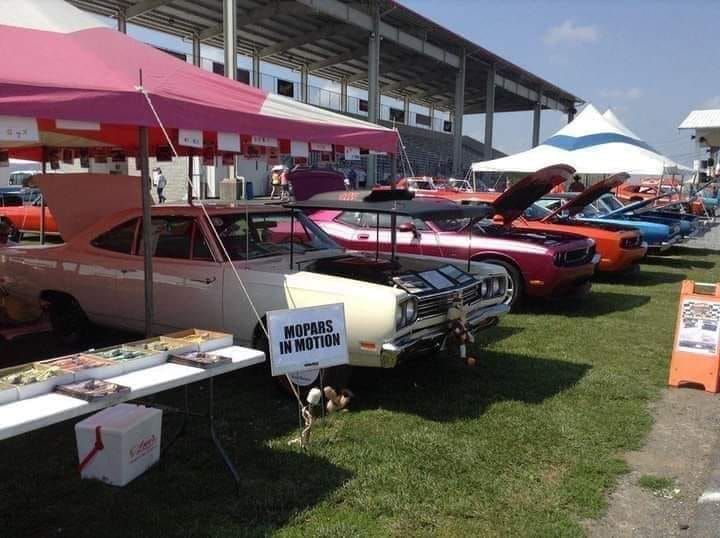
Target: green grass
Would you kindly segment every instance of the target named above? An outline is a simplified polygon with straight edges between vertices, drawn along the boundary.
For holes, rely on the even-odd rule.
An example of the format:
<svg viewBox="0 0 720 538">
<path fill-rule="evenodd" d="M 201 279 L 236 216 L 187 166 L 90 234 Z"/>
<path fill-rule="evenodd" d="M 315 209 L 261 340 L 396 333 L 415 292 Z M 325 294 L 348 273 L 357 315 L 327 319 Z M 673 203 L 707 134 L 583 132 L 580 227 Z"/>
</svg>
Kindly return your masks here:
<svg viewBox="0 0 720 538">
<path fill-rule="evenodd" d="M 660 477 L 652 475 L 643 475 L 638 480 L 638 484 L 641 488 L 646 489 L 655 494 L 659 494 L 672 488 L 675 482 L 673 479 L 665 477 Z"/>
<path fill-rule="evenodd" d="M 639 275 L 598 282 L 589 298 L 526 306 L 480 337 L 480 364 L 469 370 L 457 360 L 438 357 L 387 371 L 367 371 L 353 380 L 356 397 L 351 412 L 333 415 L 315 429 L 312 446 L 306 452 L 287 444 L 297 433 L 297 414 L 293 403 L 276 394 L 261 368 L 220 378 L 216 386 L 218 429 L 244 480 L 238 498 L 200 420 L 165 456 L 161 465 L 121 490 L 77 479 L 73 427 L 69 422 L 2 442 L 0 497 L 0 528 L 9 536 L 69 536 L 283 536 L 581 536 L 581 520 L 600 516 L 606 505 L 606 494 L 627 467 L 622 455 L 641 446 L 653 423 L 647 407 L 666 383 L 680 283 L 685 277 L 711 283 L 720 279 L 718 254 L 687 251 L 648 260 Z M 193 402 L 204 405 L 206 390 L 192 387 Z M 166 433 L 177 426 L 179 417 L 170 416 L 163 422 Z M 163 396 L 163 400 L 178 401 L 177 391 Z"/>
</svg>

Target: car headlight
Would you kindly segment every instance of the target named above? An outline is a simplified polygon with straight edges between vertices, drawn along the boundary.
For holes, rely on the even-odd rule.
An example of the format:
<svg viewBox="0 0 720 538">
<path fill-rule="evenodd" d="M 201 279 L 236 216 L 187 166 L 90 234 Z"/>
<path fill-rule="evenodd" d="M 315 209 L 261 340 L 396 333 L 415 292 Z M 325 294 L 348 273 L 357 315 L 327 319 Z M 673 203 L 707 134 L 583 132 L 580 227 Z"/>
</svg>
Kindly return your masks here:
<svg viewBox="0 0 720 538">
<path fill-rule="evenodd" d="M 396 327 L 398 330 L 408 326 L 415 322 L 417 318 L 417 299 L 413 297 L 405 300 L 398 304 L 395 317 L 396 321 Z"/>
<path fill-rule="evenodd" d="M 495 278 L 493 279 L 492 280 L 492 295 L 495 296 L 499 295 L 499 292 L 501 287 L 500 282 L 501 278 Z"/>
<path fill-rule="evenodd" d="M 483 280 L 480 288 L 481 297 L 485 298 L 487 295 L 488 289 L 488 285 L 486 280 Z"/>
<path fill-rule="evenodd" d="M 415 298 L 411 298 L 404 303 L 404 319 L 405 325 L 409 325 L 415 322 L 417 318 L 417 301 Z"/>
</svg>

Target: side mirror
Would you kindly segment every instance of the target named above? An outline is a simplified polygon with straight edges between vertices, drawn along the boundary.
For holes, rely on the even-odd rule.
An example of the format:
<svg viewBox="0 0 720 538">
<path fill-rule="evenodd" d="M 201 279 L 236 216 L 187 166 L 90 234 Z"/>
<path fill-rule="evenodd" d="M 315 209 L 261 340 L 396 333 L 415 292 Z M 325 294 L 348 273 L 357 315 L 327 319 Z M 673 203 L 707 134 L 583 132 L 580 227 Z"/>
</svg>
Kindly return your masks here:
<svg viewBox="0 0 720 538">
<path fill-rule="evenodd" d="M 398 231 L 403 232 L 409 232 L 413 233 L 417 232 L 416 226 L 411 222 L 406 222 L 399 225 L 398 226 Z"/>
</svg>

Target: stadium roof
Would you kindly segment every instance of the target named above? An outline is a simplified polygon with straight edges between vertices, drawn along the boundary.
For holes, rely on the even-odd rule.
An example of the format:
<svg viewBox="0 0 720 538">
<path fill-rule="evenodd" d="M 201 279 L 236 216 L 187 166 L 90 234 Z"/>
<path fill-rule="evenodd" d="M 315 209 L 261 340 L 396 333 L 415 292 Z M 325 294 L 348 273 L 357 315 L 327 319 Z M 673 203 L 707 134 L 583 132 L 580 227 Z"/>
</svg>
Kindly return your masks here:
<svg viewBox="0 0 720 538">
<path fill-rule="evenodd" d="M 382 37 L 380 68 L 381 91 L 385 95 L 402 98 L 406 96 L 415 102 L 433 105 L 439 109 L 453 110 L 456 71 L 462 49 L 466 54 L 466 75 L 465 114 L 485 113 L 486 80 L 491 66 L 495 67 L 495 112 L 532 110 L 542 90 L 542 107 L 567 112 L 583 102 L 580 98 L 512 63 L 392 0 L 379 0 L 381 16 L 380 32 Z M 345 80 L 352 86 L 366 88 L 368 39 L 373 24 L 368 3 L 349 0 L 237 0 L 237 53 L 248 55 L 258 54 L 263 61 L 294 69 L 307 68 L 311 75 L 337 81 Z M 223 48 L 223 0 L 70 0 L 77 7 L 98 14 L 115 17 L 122 12 L 131 23 L 187 38 L 197 33 L 205 44 Z"/>
</svg>

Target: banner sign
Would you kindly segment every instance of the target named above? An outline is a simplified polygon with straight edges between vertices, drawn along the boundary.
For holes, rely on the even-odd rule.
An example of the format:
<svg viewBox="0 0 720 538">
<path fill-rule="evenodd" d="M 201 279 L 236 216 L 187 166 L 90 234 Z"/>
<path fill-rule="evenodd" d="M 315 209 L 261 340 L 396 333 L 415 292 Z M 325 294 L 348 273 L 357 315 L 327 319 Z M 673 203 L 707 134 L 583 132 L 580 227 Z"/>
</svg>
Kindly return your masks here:
<svg viewBox="0 0 720 538">
<path fill-rule="evenodd" d="M 278 139 L 276 138 L 259 136 L 253 135 L 251 142 L 252 145 L 260 146 L 273 147 L 278 147 Z"/>
<path fill-rule="evenodd" d="M 5 141 L 39 142 L 39 131 L 36 119 L 27 117 L 0 116 L 0 140 Z"/>
<path fill-rule="evenodd" d="M 351 146 L 345 146 L 345 160 L 353 161 L 357 161 L 361 160 L 360 152 L 360 148 Z"/>
<path fill-rule="evenodd" d="M 237 153 L 241 153 L 241 146 L 240 135 L 235 133 L 218 132 L 217 135 L 218 150 Z"/>
<path fill-rule="evenodd" d="M 275 376 L 325 368 L 349 363 L 345 322 L 344 307 L 342 303 L 311 307 L 267 312 L 267 321 L 270 343 L 270 358 L 272 375 Z"/>
<path fill-rule="evenodd" d="M 333 151 L 332 144 L 322 143 L 312 142 L 310 145 L 312 151 L 327 152 L 331 152 Z"/>
<path fill-rule="evenodd" d="M 203 149 L 203 134 L 202 130 L 182 129 L 180 127 L 178 135 L 178 141 L 179 145 Z"/>
<path fill-rule="evenodd" d="M 295 157 L 299 157 L 308 158 L 309 156 L 309 147 L 307 142 L 302 141 L 298 141 L 292 140 L 291 143 L 291 148 L 290 152 L 291 156 Z"/>
<path fill-rule="evenodd" d="M 79 130 L 100 131 L 101 128 L 100 123 L 83 121 L 55 119 L 55 125 L 57 129 L 74 130 Z"/>
</svg>

